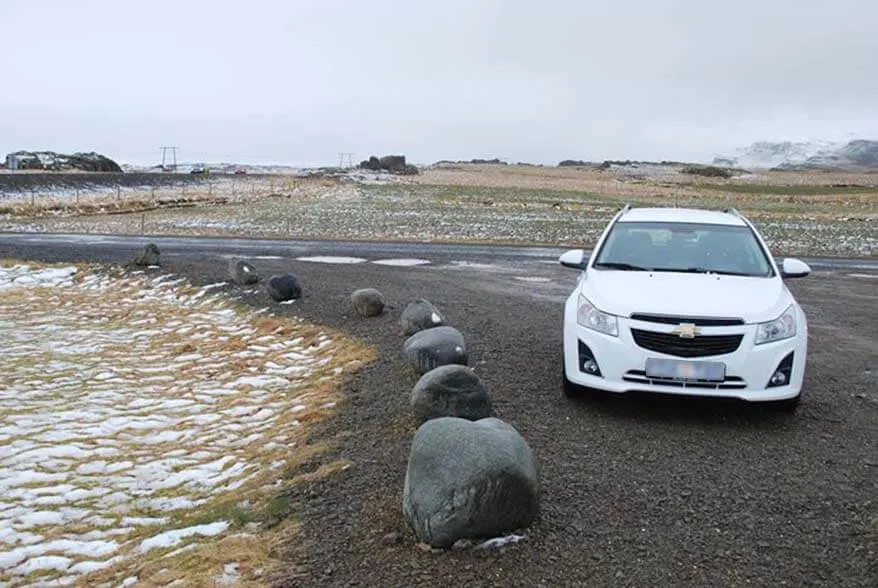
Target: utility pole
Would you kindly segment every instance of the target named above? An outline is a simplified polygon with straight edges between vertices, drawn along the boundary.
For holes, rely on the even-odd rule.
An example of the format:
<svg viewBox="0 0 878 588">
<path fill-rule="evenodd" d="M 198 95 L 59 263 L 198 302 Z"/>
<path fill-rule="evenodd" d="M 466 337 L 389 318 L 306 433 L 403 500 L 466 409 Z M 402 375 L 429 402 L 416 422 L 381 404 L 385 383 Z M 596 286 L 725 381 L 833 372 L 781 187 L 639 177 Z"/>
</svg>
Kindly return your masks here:
<svg viewBox="0 0 878 588">
<path fill-rule="evenodd" d="M 176 172 L 177 168 L 177 146 L 161 146 L 162 154 L 162 171 L 171 171 Z M 167 159 L 167 155 L 169 151 L 171 151 L 172 163 L 169 167 L 166 163 Z"/>
<path fill-rule="evenodd" d="M 354 154 L 349 152 L 339 152 L 340 163 L 339 167 L 342 169 L 353 167 L 352 159 Z"/>
</svg>

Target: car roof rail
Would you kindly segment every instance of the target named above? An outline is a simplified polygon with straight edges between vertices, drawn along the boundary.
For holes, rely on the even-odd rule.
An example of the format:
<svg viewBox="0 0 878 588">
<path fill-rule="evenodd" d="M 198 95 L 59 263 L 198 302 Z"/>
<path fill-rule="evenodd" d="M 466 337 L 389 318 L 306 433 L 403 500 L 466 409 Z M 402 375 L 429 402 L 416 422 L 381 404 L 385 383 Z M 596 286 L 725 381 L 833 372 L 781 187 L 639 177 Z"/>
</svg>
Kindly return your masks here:
<svg viewBox="0 0 878 588">
<path fill-rule="evenodd" d="M 742 216 L 739 211 L 735 208 L 731 207 L 724 210 L 725 213 L 731 214 L 737 217 L 742 218 Z"/>
<path fill-rule="evenodd" d="M 630 203 L 626 203 L 622 209 L 620 210 L 620 214 L 624 214 L 630 210 L 631 210 L 632 207 Z"/>
</svg>

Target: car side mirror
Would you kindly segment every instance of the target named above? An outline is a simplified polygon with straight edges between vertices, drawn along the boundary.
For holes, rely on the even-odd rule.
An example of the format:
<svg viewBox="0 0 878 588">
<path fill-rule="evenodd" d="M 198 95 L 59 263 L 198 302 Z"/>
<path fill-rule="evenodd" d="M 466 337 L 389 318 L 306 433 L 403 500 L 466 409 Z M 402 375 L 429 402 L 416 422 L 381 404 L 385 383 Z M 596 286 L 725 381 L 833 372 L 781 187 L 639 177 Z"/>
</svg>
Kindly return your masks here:
<svg viewBox="0 0 878 588">
<path fill-rule="evenodd" d="M 811 271 L 810 267 L 804 262 L 795 258 L 785 258 L 782 263 L 781 272 L 783 278 L 797 278 L 809 275 Z"/>
<path fill-rule="evenodd" d="M 562 266 L 575 269 L 585 270 L 587 265 L 587 261 L 584 250 L 580 249 L 575 249 L 573 250 L 568 250 L 560 256 L 559 261 Z"/>
</svg>

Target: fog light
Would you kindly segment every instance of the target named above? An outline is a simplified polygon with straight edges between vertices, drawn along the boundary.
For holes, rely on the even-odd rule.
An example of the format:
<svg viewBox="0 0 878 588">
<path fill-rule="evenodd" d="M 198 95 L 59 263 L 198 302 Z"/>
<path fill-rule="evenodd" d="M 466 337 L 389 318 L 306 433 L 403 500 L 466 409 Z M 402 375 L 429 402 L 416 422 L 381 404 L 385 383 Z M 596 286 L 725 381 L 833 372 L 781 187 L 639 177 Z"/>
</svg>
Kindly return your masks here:
<svg viewBox="0 0 878 588">
<path fill-rule="evenodd" d="M 590 374 L 595 375 L 599 373 L 598 367 L 596 363 L 593 359 L 586 359 L 582 364 L 582 371 Z"/>
<path fill-rule="evenodd" d="M 787 377 L 785 373 L 781 371 L 776 371 L 770 379 L 770 386 L 780 386 L 786 383 Z"/>
<path fill-rule="evenodd" d="M 599 366 L 590 348 L 580 340 L 578 343 L 578 358 L 580 371 L 591 376 L 599 377 L 603 377 Z"/>
<path fill-rule="evenodd" d="M 767 383 L 767 387 L 777 387 L 786 385 L 791 381 L 793 367 L 794 353 L 790 352 L 779 364 Z"/>
</svg>

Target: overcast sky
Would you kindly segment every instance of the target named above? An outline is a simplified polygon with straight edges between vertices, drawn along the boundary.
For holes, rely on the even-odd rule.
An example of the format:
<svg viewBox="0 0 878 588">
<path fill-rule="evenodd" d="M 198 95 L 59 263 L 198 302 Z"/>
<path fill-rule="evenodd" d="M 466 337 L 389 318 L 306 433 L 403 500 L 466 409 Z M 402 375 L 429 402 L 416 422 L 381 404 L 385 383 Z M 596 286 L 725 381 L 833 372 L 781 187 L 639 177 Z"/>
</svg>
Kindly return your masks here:
<svg viewBox="0 0 878 588">
<path fill-rule="evenodd" d="M 874 0 L 440 0 L 245 0 L 45 0 L 38 2 L 2 0 L 0 10 L 0 154 L 15 150 L 99 151 L 124 162 L 157 163 L 162 145 L 177 145 L 183 161 L 318 164 L 337 163 L 339 151 L 352 152 L 358 161 L 372 154 L 402 153 L 415 163 L 478 157 L 551 164 L 563 159 L 705 159 L 757 140 L 878 138 L 878 3 Z"/>
</svg>

